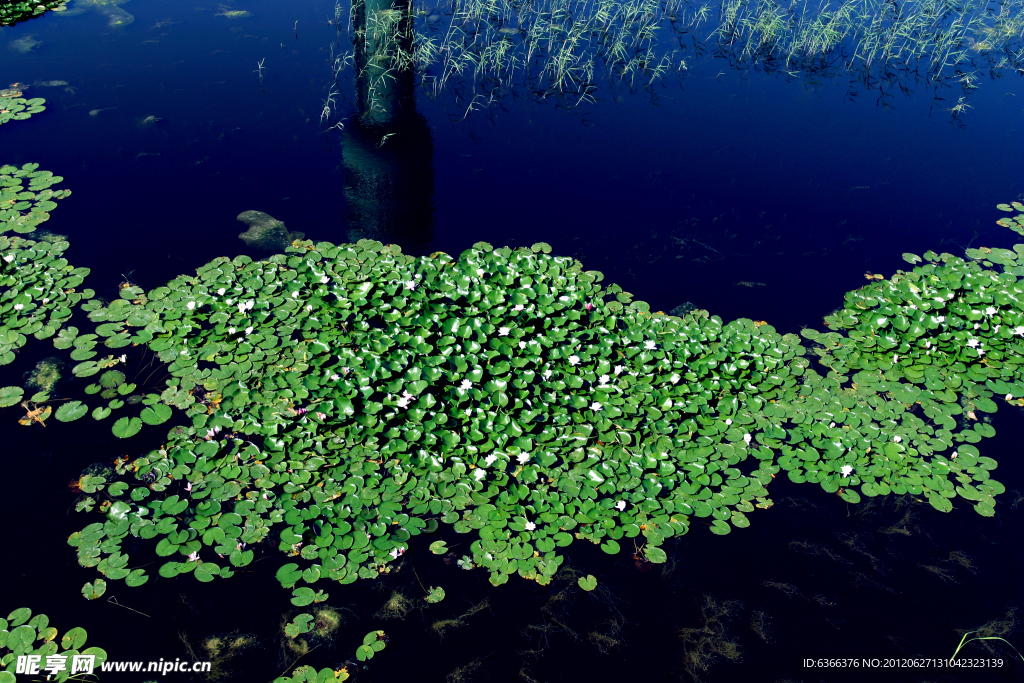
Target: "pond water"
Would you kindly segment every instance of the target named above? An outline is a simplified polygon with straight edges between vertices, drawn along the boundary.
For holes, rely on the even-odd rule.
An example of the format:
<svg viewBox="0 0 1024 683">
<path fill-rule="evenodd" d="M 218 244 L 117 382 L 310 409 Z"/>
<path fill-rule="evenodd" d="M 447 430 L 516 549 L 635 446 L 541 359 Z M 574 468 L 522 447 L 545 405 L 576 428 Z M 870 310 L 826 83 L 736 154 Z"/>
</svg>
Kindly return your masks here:
<svg viewBox="0 0 1024 683">
<path fill-rule="evenodd" d="M 478 241 L 515 247 L 544 241 L 664 312 L 686 303 L 727 319 L 766 320 L 782 333 L 817 325 L 872 273 L 890 275 L 906 265 L 901 254 L 1013 245 L 994 205 L 1024 198 L 1024 84 L 1018 61 L 992 65 L 977 54 L 939 76 L 916 64 L 869 76 L 845 66 L 842 56 L 786 67 L 708 44 L 695 50 L 693 36 L 709 37 L 715 21 L 679 35 L 665 21 L 655 47 L 678 50 L 661 77 L 594 78 L 592 87 L 552 91 L 550 83 L 457 76 L 435 90 L 428 78 L 400 103 L 401 126 L 383 137 L 355 121 L 365 103 L 353 59 L 350 11 L 321 0 L 200 5 L 196 2 L 137 0 L 120 4 L 72 0 L 67 8 L 0 30 L 0 84 L 25 83 L 24 96 L 46 98 L 45 112 L 0 128 L 0 164 L 39 163 L 72 190 L 43 228 L 68 237 L 70 262 L 92 269 L 86 285 L 110 300 L 124 283 L 152 289 L 221 255 L 263 258 L 272 252 L 240 239 L 242 211 L 263 211 L 309 239 L 339 243 L 366 237 L 400 245 L 406 254 L 460 253 Z M 812 485 L 772 482 L 773 508 L 751 512 L 751 526 L 718 538 L 701 526 L 667 544 L 669 562 L 654 567 L 577 542 L 567 552 L 569 564 L 600 579 L 600 590 L 584 594 L 566 579 L 545 587 L 514 577 L 502 587 L 429 553 L 424 536 L 414 540 L 403 569 L 376 580 L 329 586 L 330 604 L 350 615 L 335 639 L 314 648 L 297 663 L 332 667 L 352 658 L 363 633 L 382 627 L 391 642 L 372 662 L 349 667 L 357 680 L 576 681 L 597 679 L 818 681 L 878 679 L 903 681 L 1020 680 L 1022 659 L 1000 642 L 969 646 L 969 657 L 1002 658 L 1002 669 L 844 671 L 805 667 L 804 658 L 949 658 L 964 632 L 986 624 L 1024 651 L 1016 608 L 1021 604 L 1021 465 L 1016 456 L 1024 418 L 1007 406 L 995 421 L 999 434 L 984 444 L 1008 489 L 992 519 L 961 508 L 945 515 L 911 496 L 878 498 L 852 506 Z M 268 547 L 248 572 L 209 584 L 156 577 L 157 559 L 143 542 L 132 551 L 157 579 L 133 590 L 116 581 L 101 600 L 85 601 L 79 589 L 96 571 L 80 567 L 64 539 L 84 525 L 67 485 L 88 465 L 157 448 L 165 431 L 149 426 L 137 440 L 118 441 L 104 421 L 19 427 L 16 407 L 0 411 L 5 475 L 0 480 L 3 520 L 0 613 L 27 604 L 62 629 L 79 625 L 116 660 L 186 659 L 214 634 L 252 633 L 254 644 L 229 662 L 225 680 L 273 680 L 300 655 L 281 645 L 289 595 L 273 578 L 282 556 Z M 15 385 L 54 349 L 42 341 L 30 343 L 2 373 L 1 385 Z M 424 37 L 443 36 L 452 8 L 416 5 L 415 25 Z M 426 609 L 420 586 L 444 585 L 446 601 Z M 79 397 L 86 382 L 67 375 L 59 395 Z M 449 530 L 442 533 L 452 548 L 469 542 Z M 113 672 L 100 680 L 147 680 Z M 151 371 L 141 354 L 132 372 Z M 411 610 L 393 592 L 412 597 Z"/>
</svg>

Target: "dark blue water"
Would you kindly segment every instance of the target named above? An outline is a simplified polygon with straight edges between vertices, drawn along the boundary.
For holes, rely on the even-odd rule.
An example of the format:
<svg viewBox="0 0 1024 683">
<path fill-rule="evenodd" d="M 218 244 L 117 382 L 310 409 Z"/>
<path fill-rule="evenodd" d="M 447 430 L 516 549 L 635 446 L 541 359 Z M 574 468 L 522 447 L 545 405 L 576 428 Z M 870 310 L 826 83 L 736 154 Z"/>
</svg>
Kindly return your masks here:
<svg viewBox="0 0 1024 683">
<path fill-rule="evenodd" d="M 663 311 L 688 301 L 723 317 L 768 320 L 782 332 L 816 324 L 870 273 L 890 274 L 902 265 L 901 253 L 1012 245 L 994 204 L 1022 197 L 1024 80 L 1010 72 L 981 80 L 961 118 L 949 113 L 961 92 L 908 79 L 905 93 L 883 97 L 844 76 L 807 80 L 736 69 L 709 55 L 687 62 L 688 70 L 636 93 L 604 83 L 584 107 L 508 94 L 469 115 L 449 97 L 415 100 L 430 144 L 390 140 L 396 159 L 416 171 L 400 201 L 411 220 L 389 237 L 411 253 L 459 252 L 479 240 L 512 247 L 543 240 Z M 719 539 L 700 527 L 674 544 L 671 563 L 642 572 L 627 554 L 614 558 L 574 543 L 568 560 L 608 589 L 591 595 L 514 580 L 495 590 L 480 572 L 466 573 L 414 545 L 407 568 L 374 584 L 329 587 L 330 604 L 354 610 L 335 643 L 322 645 L 298 662 L 328 666 L 343 662 L 369 628 L 386 628 L 392 641 L 359 680 L 441 680 L 463 666 L 466 680 L 522 681 L 687 680 L 686 653 L 736 643 L 743 656 L 698 673 L 707 680 L 986 680 L 1018 680 L 1024 668 L 1007 647 L 996 648 L 1006 665 L 997 671 L 807 669 L 803 658 L 949 657 L 964 631 L 1004 619 L 1008 639 L 1023 650 L 1024 636 L 1012 611 L 1022 603 L 1019 493 L 1024 474 L 1016 457 L 1024 420 L 1005 409 L 984 451 L 1001 462 L 996 475 L 1009 489 L 992 520 L 965 509 L 942 515 L 929 506 L 891 500 L 851 507 L 813 487 L 774 483 L 775 508 L 752 514 L 752 527 Z M 347 241 L 352 219 L 342 130 L 325 131 L 319 117 L 331 86 L 332 4 L 321 1 L 246 4 L 249 18 L 217 17 L 218 5 L 136 0 L 123 6 L 135 21 L 117 29 L 99 12 L 43 17 L 0 31 L 0 83 L 64 80 L 70 88 L 33 86 L 25 95 L 47 98 L 47 112 L 0 128 L 0 163 L 38 162 L 74 190 L 43 228 L 70 236 L 72 263 L 94 269 L 87 285 L 108 296 L 126 279 L 149 288 L 220 255 L 266 255 L 240 242 L 239 212 L 260 209 L 315 240 Z M 0 612 L 25 604 L 50 615 L 60 629 L 82 624 L 115 660 L 187 657 L 180 635 L 194 643 L 214 633 L 255 633 L 260 644 L 232 661 L 232 680 L 270 680 L 286 666 L 279 649 L 280 618 L 291 607 L 272 575 L 282 561 L 275 552 L 229 581 L 202 586 L 190 579 L 156 580 L 137 590 L 112 582 L 108 593 L 147 616 L 78 594 L 95 571 L 80 568 L 62 539 L 92 520 L 68 510 L 75 498 L 65 487 L 85 465 L 159 445 L 160 427 L 120 444 L 102 422 L 28 429 L 16 425 L 14 409 L 3 410 L 3 453 Z M 446 587 L 442 604 L 388 622 L 371 616 L 396 589 L 419 600 L 419 583 Z M 0 375 L 12 385 L 52 348 L 37 342 Z M 490 605 L 439 638 L 430 625 L 486 600 Z M 351 76 L 342 78 L 333 121 L 342 121 L 355 102 Z M 6 45 L 29 34 L 42 44 L 25 55 Z M 701 614 L 707 595 L 724 608 L 718 620 Z M 142 546 L 127 551 L 147 563 L 152 551 Z M 973 559 L 973 569 L 956 562 L 955 550 Z"/>
</svg>

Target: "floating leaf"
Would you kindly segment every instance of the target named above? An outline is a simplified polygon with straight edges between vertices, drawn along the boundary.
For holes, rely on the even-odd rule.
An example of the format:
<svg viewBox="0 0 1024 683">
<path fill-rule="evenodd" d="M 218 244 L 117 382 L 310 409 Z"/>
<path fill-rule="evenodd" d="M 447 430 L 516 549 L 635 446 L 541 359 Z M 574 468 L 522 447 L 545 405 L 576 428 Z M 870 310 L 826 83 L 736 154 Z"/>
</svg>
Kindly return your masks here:
<svg viewBox="0 0 1024 683">
<path fill-rule="evenodd" d="M 119 438 L 128 438 L 138 433 L 142 428 L 142 419 L 135 417 L 124 417 L 117 420 L 112 427 L 112 433 Z"/>
<path fill-rule="evenodd" d="M 91 582 L 88 582 L 83 586 L 82 591 L 83 596 L 90 600 L 94 600 L 100 597 L 105 593 L 106 587 L 106 582 L 102 579 L 98 578 Z"/>
<path fill-rule="evenodd" d="M 58 421 L 65 422 L 70 422 L 79 419 L 88 413 L 88 407 L 80 401 L 71 401 L 64 404 L 57 409 L 55 416 Z"/>
</svg>

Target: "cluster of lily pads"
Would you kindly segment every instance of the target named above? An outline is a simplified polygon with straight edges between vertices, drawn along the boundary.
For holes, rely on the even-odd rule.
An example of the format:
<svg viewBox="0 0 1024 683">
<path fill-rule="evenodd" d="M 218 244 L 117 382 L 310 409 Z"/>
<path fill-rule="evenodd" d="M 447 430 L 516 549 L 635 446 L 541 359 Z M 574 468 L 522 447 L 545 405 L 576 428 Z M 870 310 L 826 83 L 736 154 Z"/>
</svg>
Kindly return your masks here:
<svg viewBox="0 0 1024 683">
<path fill-rule="evenodd" d="M 41 98 L 37 98 L 27 99 L 22 97 L 12 96 L 0 96 L 0 125 L 13 120 L 24 120 L 29 118 L 34 114 L 39 113 L 45 110 L 45 99 Z"/>
<path fill-rule="evenodd" d="M 25 345 L 30 335 L 38 339 L 51 338 L 61 330 L 72 315 L 72 308 L 95 294 L 90 290 L 77 291 L 90 269 L 73 267 L 62 255 L 69 245 L 64 239 L 34 241 L 19 235 L 35 231 L 37 226 L 48 219 L 56 200 L 68 195 L 70 191 L 49 189 L 63 179 L 47 171 L 38 171 L 38 164 L 26 164 L 20 168 L 7 165 L 0 167 L 0 366 L 13 362 L 16 351 Z M 25 391 L 20 387 L 1 387 L 0 392 L 0 407 L 14 405 L 22 400 Z M 45 391 L 32 398 L 41 401 L 48 399 Z"/>
<path fill-rule="evenodd" d="M 72 628 L 59 638 L 59 631 L 49 624 L 49 618 L 44 614 L 33 615 L 31 608 L 22 607 L 14 610 L 5 618 L 0 618 L 0 683 L 14 683 L 18 656 L 40 656 L 40 666 L 45 668 L 48 656 L 57 655 L 67 657 L 65 669 L 49 674 L 46 679 L 60 683 L 70 680 L 79 680 L 81 675 L 72 674 L 71 658 L 75 655 L 92 655 L 97 669 L 101 663 L 107 661 L 107 653 L 99 647 L 84 648 L 88 633 L 80 627 Z"/>
<path fill-rule="evenodd" d="M 12 26 L 19 22 L 27 20 L 43 14 L 48 11 L 63 11 L 66 7 L 66 0 L 12 0 L 14 1 L 0 3 L 0 27 L 7 26 Z"/>
<path fill-rule="evenodd" d="M 656 563 L 667 558 L 660 545 L 698 521 L 720 535 L 749 525 L 748 512 L 771 505 L 766 486 L 783 469 L 794 482 L 811 481 L 849 501 L 890 492 L 923 495 L 940 511 L 958 494 L 988 516 L 1003 486 L 988 476 L 996 464 L 972 444 L 995 433 L 983 414 L 995 411 L 994 391 L 1017 403 L 1024 389 L 1010 352 L 1023 332 L 1016 276 L 1005 252 L 980 262 L 926 254 L 927 264 L 848 294 L 847 306 L 826 322 L 850 333 L 803 331 L 829 374 L 817 373 L 797 335 L 780 335 L 768 324 L 742 319 L 727 324 L 701 310 L 679 317 L 660 314 L 572 259 L 552 257 L 546 244 L 513 250 L 479 243 L 456 258 L 441 253 L 414 259 L 393 246 L 365 240 L 353 245 L 301 242 L 264 261 L 220 258 L 151 292 L 133 291 L 108 305 L 86 304 L 101 337 L 147 346 L 167 363 L 172 378 L 155 406 L 183 409 L 188 422 L 173 429 L 162 448 L 116 466 L 133 484 L 96 477 L 89 484 L 104 495 L 108 521 L 71 537 L 83 563 L 97 564 L 128 535 L 156 540 L 164 578 L 193 572 L 200 581 L 229 576 L 253 560 L 252 546 L 267 540 L 291 559 L 276 575 L 287 589 L 328 579 L 345 583 L 387 572 L 415 535 L 437 531 L 440 521 L 475 536 L 460 567 L 485 567 L 496 586 L 515 574 L 547 584 L 561 563 L 560 549 L 581 538 L 615 555 L 627 541 L 637 556 Z M 295 595 L 313 602 L 322 594 L 304 585 Z"/>
<path fill-rule="evenodd" d="M 290 675 L 276 678 L 273 683 L 329 683 L 348 680 L 351 676 L 346 665 L 336 669 L 326 668 L 318 669 L 309 665 L 304 665 L 293 670 Z M 356 650 L 356 659 L 362 663 L 371 659 L 386 647 L 388 639 L 384 631 L 376 630 L 366 634 Z M 312 629 L 312 615 L 304 613 L 297 616 L 293 622 L 298 621 L 308 625 L 305 632 Z"/>
</svg>

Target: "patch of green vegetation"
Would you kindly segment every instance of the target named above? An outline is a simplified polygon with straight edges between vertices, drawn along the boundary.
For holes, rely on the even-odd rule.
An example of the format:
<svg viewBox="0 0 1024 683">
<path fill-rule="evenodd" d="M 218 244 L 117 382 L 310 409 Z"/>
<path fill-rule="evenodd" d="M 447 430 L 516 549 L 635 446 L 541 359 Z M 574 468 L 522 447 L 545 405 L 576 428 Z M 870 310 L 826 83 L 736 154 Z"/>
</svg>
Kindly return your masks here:
<svg viewBox="0 0 1024 683">
<path fill-rule="evenodd" d="M 0 125 L 1 125 L 13 120 L 25 120 L 29 118 L 34 114 L 39 113 L 45 110 L 45 99 L 41 98 L 36 98 L 28 99 L 21 97 L 0 97 Z"/>
<path fill-rule="evenodd" d="M 74 328 L 61 329 L 72 314 L 71 307 L 93 296 L 92 290 L 75 291 L 90 269 L 73 267 L 61 256 L 70 244 L 62 239 L 48 239 L 38 242 L 16 235 L 8 236 L 5 232 L 32 233 L 37 225 L 49 219 L 49 212 L 56 207 L 55 201 L 71 193 L 67 190 L 51 190 L 51 186 L 63 179 L 47 171 L 37 171 L 38 164 L 26 164 L 19 169 L 9 165 L 0 167 L 0 365 L 14 361 L 14 351 L 26 343 L 28 334 L 40 339 L 51 338 L 61 330 L 63 336 L 73 340 L 78 331 Z"/>
<path fill-rule="evenodd" d="M 71 536 L 83 560 L 114 550 L 126 535 L 156 539 L 164 577 L 193 572 L 201 582 L 230 575 L 253 560 L 252 546 L 268 540 L 291 559 L 276 575 L 287 589 L 328 579 L 346 583 L 388 572 L 414 535 L 434 532 L 442 521 L 474 536 L 466 565 L 486 568 L 496 586 L 513 574 L 548 584 L 562 562 L 561 548 L 585 539 L 616 555 L 623 538 L 642 540 L 641 558 L 664 563 L 663 541 L 698 523 L 721 535 L 749 525 L 748 513 L 771 504 L 766 486 L 783 470 L 793 482 L 812 482 L 850 502 L 889 493 L 922 495 L 944 512 L 958 495 L 989 517 L 1004 486 L 989 476 L 996 464 L 973 444 L 995 433 L 984 414 L 995 412 L 994 392 L 1017 405 L 1024 403 L 1019 361 L 1024 351 L 1024 312 L 1016 250 L 985 250 L 972 261 L 928 252 L 918 267 L 848 294 L 845 307 L 825 320 L 834 331 L 803 330 L 812 347 L 763 323 L 742 319 L 726 324 L 702 310 L 675 317 L 656 312 L 572 259 L 552 257 L 546 244 L 515 250 L 479 243 L 456 259 L 442 253 L 420 258 L 406 256 L 396 247 L 365 240 L 353 245 L 301 242 L 264 261 L 221 258 L 152 292 L 124 290 L 118 302 L 84 304 L 100 335 L 121 335 L 158 353 L 173 377 L 151 410 L 162 419 L 122 418 L 113 428 L 122 437 L 170 417 L 169 405 L 184 411 L 190 423 L 172 430 L 164 447 L 118 467 L 137 481 L 107 492 L 118 517 Z M 1001 223 L 1024 231 L 1024 214 Z M 313 589 L 299 588 L 295 599 L 314 601 Z M 817 356 L 828 373 L 817 372 L 808 355 Z"/>
<path fill-rule="evenodd" d="M 63 11 L 66 7 L 65 0 L 7 0 L 0 3 L 0 26 L 12 26 L 17 23 L 39 16 L 48 11 Z"/>
<path fill-rule="evenodd" d="M 52 676 L 53 681 L 63 682 L 71 678 L 71 658 L 75 655 L 93 655 L 96 669 L 107 660 L 107 654 L 103 649 L 96 647 L 84 648 L 87 637 L 86 630 L 74 627 L 61 636 L 56 628 L 50 625 L 48 616 L 44 614 L 33 615 L 31 609 L 22 607 L 13 611 L 5 618 L 0 618 L 0 632 L 4 637 L 0 639 L 0 659 L 3 663 L 3 669 L 0 669 L 0 683 L 16 683 L 15 672 L 18 657 L 26 655 L 40 655 L 42 665 L 45 665 L 47 656 L 56 655 L 67 657 L 67 669 Z"/>
</svg>

